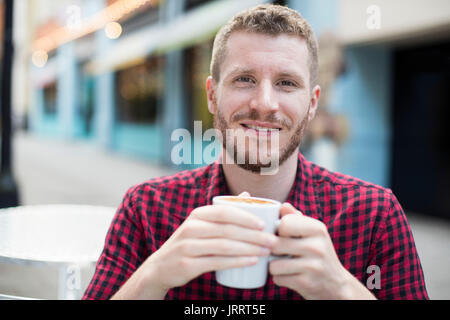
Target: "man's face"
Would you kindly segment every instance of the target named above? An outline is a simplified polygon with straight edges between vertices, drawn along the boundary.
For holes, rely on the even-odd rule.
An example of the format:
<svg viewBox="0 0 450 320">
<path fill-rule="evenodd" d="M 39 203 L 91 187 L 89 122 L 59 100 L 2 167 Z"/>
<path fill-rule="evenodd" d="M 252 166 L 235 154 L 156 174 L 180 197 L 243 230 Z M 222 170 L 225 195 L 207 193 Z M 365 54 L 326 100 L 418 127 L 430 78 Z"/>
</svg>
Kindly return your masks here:
<svg viewBox="0 0 450 320">
<path fill-rule="evenodd" d="M 317 86 L 311 91 L 309 79 L 308 51 L 306 42 L 302 38 L 286 35 L 273 36 L 244 32 L 234 32 L 228 40 L 226 56 L 221 66 L 220 80 L 217 84 L 210 76 L 207 81 L 208 101 L 209 109 L 214 115 L 215 127 L 222 132 L 224 147 L 231 143 L 227 138 L 227 131 L 232 130 L 237 136 L 243 135 L 249 139 L 248 143 L 235 143 L 233 148 L 228 148 L 228 152 L 234 152 L 234 159 L 239 152 L 245 154 L 246 163 L 240 166 L 257 173 L 264 165 L 259 161 L 253 165 L 249 163 L 249 155 L 259 154 L 261 146 L 267 146 L 270 159 L 277 157 L 280 166 L 291 155 L 298 149 L 307 124 L 314 116 L 321 88 Z M 279 138 L 278 146 L 270 142 L 277 134 Z"/>
</svg>

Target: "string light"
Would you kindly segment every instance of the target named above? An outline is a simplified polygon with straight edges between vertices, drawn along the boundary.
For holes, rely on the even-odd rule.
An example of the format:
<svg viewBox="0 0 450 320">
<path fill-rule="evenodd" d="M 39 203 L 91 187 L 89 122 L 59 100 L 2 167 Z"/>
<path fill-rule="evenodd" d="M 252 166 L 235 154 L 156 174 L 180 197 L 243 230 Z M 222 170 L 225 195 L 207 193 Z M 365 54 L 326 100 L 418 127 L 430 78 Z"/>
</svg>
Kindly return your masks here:
<svg viewBox="0 0 450 320">
<path fill-rule="evenodd" d="M 47 53 L 55 49 L 63 44 L 99 30 L 105 27 L 112 22 L 116 22 L 132 12 L 147 4 L 154 6 L 163 0 L 118 0 L 90 18 L 89 18 L 81 23 L 81 27 L 77 31 L 71 30 L 67 26 L 61 27 L 53 31 L 46 35 L 35 40 L 33 46 L 34 55 L 38 53 L 46 52 Z M 118 29 L 116 25 L 112 28 Z"/>
<path fill-rule="evenodd" d="M 48 53 L 42 50 L 38 50 L 34 52 L 32 56 L 32 61 L 34 65 L 40 68 L 44 67 L 46 64 L 48 60 Z"/>
<path fill-rule="evenodd" d="M 117 22 L 110 22 L 106 24 L 105 29 L 106 36 L 111 39 L 115 39 L 119 38 L 122 33 L 122 26 Z"/>
</svg>

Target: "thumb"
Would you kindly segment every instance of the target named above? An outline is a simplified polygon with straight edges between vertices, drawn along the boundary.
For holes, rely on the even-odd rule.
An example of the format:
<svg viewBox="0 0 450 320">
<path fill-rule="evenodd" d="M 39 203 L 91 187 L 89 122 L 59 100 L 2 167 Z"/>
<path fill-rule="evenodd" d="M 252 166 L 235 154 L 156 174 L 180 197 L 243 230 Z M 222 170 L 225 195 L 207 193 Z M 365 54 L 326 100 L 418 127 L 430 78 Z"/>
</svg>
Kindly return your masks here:
<svg viewBox="0 0 450 320">
<path fill-rule="evenodd" d="M 242 193 L 237 196 L 239 197 L 250 197 L 250 194 L 247 192 L 242 192 Z"/>
<path fill-rule="evenodd" d="M 280 209 L 280 214 L 281 218 L 285 216 L 285 215 L 299 213 L 299 211 L 289 203 L 286 202 L 285 204 L 284 202 Z"/>
</svg>

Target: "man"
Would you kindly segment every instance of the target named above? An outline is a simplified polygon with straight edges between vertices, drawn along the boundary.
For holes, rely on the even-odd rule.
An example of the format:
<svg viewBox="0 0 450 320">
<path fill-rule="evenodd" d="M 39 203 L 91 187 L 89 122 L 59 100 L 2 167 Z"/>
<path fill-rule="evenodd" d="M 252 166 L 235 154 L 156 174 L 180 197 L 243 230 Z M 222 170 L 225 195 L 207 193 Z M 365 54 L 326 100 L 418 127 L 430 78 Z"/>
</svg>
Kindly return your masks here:
<svg viewBox="0 0 450 320">
<path fill-rule="evenodd" d="M 268 151 L 279 159 L 275 174 L 260 174 L 266 163 L 222 163 L 218 161 L 206 167 L 148 181 L 130 189 L 125 196 L 110 229 L 92 281 L 85 294 L 84 299 L 372 299 L 428 299 L 421 267 L 412 236 L 401 206 L 390 190 L 337 173 L 332 173 L 307 161 L 298 151 L 307 123 L 312 120 L 317 109 L 320 91 L 317 81 L 317 42 L 309 25 L 296 11 L 280 6 L 262 5 L 238 14 L 216 35 L 211 66 L 211 74 L 206 83 L 209 110 L 214 115 L 216 128 L 224 134 L 222 160 L 227 153 L 243 152 L 247 161 L 260 145 L 240 144 L 228 149 L 226 132 L 244 132 L 251 141 L 264 142 L 277 133 L 279 148 L 270 147 Z M 225 194 L 264 197 L 284 202 L 280 212 L 281 220 L 277 235 L 265 233 L 260 220 L 249 213 L 232 207 L 211 205 L 213 196 Z M 265 287 L 257 289 L 235 289 L 221 286 L 215 281 L 214 270 L 253 265 L 258 256 L 290 254 L 293 259 L 273 260 L 269 266 L 269 277 Z"/>
</svg>

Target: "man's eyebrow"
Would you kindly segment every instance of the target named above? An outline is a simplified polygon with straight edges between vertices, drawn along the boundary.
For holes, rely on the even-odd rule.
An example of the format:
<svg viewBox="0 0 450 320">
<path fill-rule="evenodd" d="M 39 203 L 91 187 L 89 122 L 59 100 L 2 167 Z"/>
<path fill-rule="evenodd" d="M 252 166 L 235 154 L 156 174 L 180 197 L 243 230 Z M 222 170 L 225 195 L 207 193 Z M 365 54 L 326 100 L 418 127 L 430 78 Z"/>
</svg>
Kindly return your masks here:
<svg viewBox="0 0 450 320">
<path fill-rule="evenodd" d="M 227 77 L 232 76 L 238 74 L 253 74 L 254 72 L 254 70 L 250 68 L 242 67 L 237 67 L 233 69 L 228 73 Z"/>
</svg>

